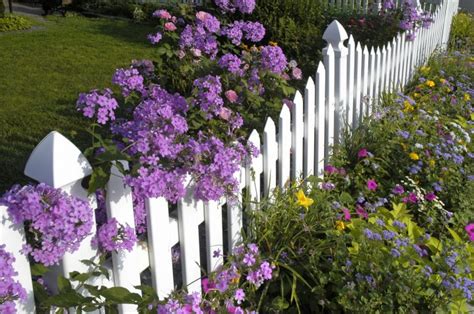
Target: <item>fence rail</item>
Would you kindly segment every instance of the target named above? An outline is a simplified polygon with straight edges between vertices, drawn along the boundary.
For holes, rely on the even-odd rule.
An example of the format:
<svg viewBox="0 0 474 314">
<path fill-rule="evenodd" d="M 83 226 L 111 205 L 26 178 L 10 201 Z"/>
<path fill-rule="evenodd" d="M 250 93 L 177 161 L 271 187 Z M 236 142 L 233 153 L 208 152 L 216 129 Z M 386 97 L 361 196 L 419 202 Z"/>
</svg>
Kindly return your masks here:
<svg viewBox="0 0 474 314">
<path fill-rule="evenodd" d="M 341 24 L 335 21 L 328 26 L 323 37 L 328 43 L 313 79 L 309 78 L 303 93 L 296 92 L 292 109 L 284 105 L 277 121 L 267 119 L 262 137 L 254 130 L 248 139 L 257 147 L 261 147 L 260 154 L 236 173 L 241 193 L 245 188 L 253 201 L 269 195 L 270 191 L 277 186 L 283 188 L 288 180 L 313 175 L 322 176 L 332 145 L 338 142 L 344 127 L 354 128 L 360 124 L 362 118 L 370 115 L 383 93 L 400 90 L 412 77 L 417 67 L 424 64 L 436 48 L 446 49 L 452 17 L 458 8 L 458 0 L 444 0 L 434 8 L 432 25 L 426 29 L 417 29 L 415 41 L 408 41 L 405 34 L 399 34 L 391 41 L 380 47 L 369 48 L 356 42 L 352 36 L 348 36 Z M 181 252 L 181 273 L 183 285 L 190 291 L 201 291 L 201 270 L 199 265 L 206 265 L 209 272 L 222 263 L 222 258 L 213 256 L 212 252 L 217 249 L 230 251 L 241 239 L 244 210 L 258 210 L 256 203 L 243 209 L 242 192 L 233 203 L 223 198 L 220 202 L 205 203 L 194 200 L 192 184 L 188 185 L 186 196 L 177 203 L 177 215 L 170 215 L 170 205 L 162 198 L 152 198 L 145 201 L 148 218 L 148 240 L 144 243 L 140 243 L 130 252 L 122 251 L 113 253 L 110 266 L 111 279 L 95 282 L 109 286 L 122 286 L 134 291 L 133 286 L 140 284 L 140 274 L 150 267 L 152 283 L 160 298 L 166 297 L 175 287 L 172 260 L 172 247 L 179 244 Z M 91 166 L 76 146 L 59 133 L 51 132 L 33 151 L 26 166 L 25 174 L 36 180 L 64 190 L 70 194 L 89 201 L 96 208 L 96 199 L 89 197 L 79 182 L 91 173 Z M 14 253 L 16 258 L 15 265 L 21 282 L 26 289 L 29 297 L 26 303 L 17 305 L 21 312 L 30 313 L 35 311 L 30 269 L 27 258 L 18 253 L 25 240 L 23 227 L 11 223 L 7 216 L 6 207 L 0 207 L 1 222 L 0 227 L 1 242 L 6 242 L 6 249 Z M 123 184 L 123 178 L 115 168 L 114 173 L 108 184 L 106 204 L 108 217 L 134 227 L 133 206 L 130 189 Z M 87 267 L 78 261 L 94 257 L 97 252 L 86 238 L 77 252 L 65 255 L 60 266 L 54 268 L 51 276 L 45 280 L 54 286 L 54 274 L 68 275 L 70 271 L 86 271 Z M 200 256 L 200 235 L 199 226 L 205 224 L 206 253 L 204 262 Z M 134 305 L 121 305 L 119 310 L 123 313 L 136 312 Z M 227 226 L 223 228 L 223 212 L 227 218 Z M 360 5 L 360 0 L 350 2 Z"/>
</svg>

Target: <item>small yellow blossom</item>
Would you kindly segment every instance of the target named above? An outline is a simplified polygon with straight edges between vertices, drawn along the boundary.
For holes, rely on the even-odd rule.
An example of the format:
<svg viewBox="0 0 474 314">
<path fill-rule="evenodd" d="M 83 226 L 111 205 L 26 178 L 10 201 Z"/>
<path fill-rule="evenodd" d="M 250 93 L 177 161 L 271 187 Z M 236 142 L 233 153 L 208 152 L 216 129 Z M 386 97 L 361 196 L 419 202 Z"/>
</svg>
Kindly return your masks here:
<svg viewBox="0 0 474 314">
<path fill-rule="evenodd" d="M 425 75 L 430 71 L 430 67 L 426 67 L 424 66 L 420 68 L 421 73 Z"/>
<path fill-rule="evenodd" d="M 420 93 L 416 93 L 416 92 L 413 94 L 414 98 L 419 98 L 421 96 Z"/>
<path fill-rule="evenodd" d="M 345 225 L 343 221 L 338 220 L 337 222 L 336 220 L 336 229 L 340 231 L 341 231 L 345 229 Z"/>
<path fill-rule="evenodd" d="M 447 82 L 447 80 L 443 78 L 440 78 L 440 83 L 442 84 L 446 84 Z"/>
<path fill-rule="evenodd" d="M 411 105 L 409 101 L 405 100 L 404 103 L 404 108 L 403 110 L 405 113 L 414 111 L 414 107 Z"/>
<path fill-rule="evenodd" d="M 465 101 L 469 101 L 471 98 L 469 94 L 465 93 L 464 95 L 464 99 Z"/>
<path fill-rule="evenodd" d="M 434 81 L 428 80 L 427 80 L 425 84 L 429 87 L 434 87 L 436 85 Z"/>
<path fill-rule="evenodd" d="M 433 168 L 435 165 L 435 160 L 434 159 L 430 159 L 429 162 L 429 166 Z"/>
<path fill-rule="evenodd" d="M 296 193 L 297 201 L 298 199 L 297 204 L 306 208 L 306 209 L 314 203 L 313 199 L 306 197 L 303 191 L 301 189 Z"/>
<path fill-rule="evenodd" d="M 409 155 L 410 159 L 415 160 L 419 160 L 420 158 L 418 154 L 414 152 L 411 152 Z"/>
<path fill-rule="evenodd" d="M 269 45 L 274 46 L 278 46 L 278 43 L 277 42 L 269 41 Z"/>
</svg>

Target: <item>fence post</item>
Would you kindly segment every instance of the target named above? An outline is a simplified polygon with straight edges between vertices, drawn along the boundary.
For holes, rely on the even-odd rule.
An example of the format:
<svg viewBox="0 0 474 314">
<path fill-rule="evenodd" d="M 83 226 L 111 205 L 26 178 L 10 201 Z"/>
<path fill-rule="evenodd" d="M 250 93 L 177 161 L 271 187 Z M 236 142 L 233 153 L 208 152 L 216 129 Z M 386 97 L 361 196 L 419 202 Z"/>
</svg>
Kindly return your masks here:
<svg viewBox="0 0 474 314">
<path fill-rule="evenodd" d="M 43 183 L 45 183 L 55 188 L 60 188 L 71 195 L 90 202 L 92 208 L 96 208 L 96 202 L 94 197 L 88 197 L 87 192 L 81 185 L 82 179 L 91 174 L 92 169 L 88 161 L 78 148 L 66 138 L 58 132 L 52 131 L 35 147 L 27 162 L 24 173 L 29 177 Z M 96 232 L 95 215 L 92 213 L 93 224 L 91 234 L 82 241 L 78 250 L 73 253 L 66 253 L 63 258 L 59 266 L 51 267 L 51 271 L 46 274 L 45 281 L 52 290 L 56 291 L 56 275 L 59 273 L 68 278 L 71 271 L 88 272 L 91 268 L 83 264 L 79 260 L 90 259 L 96 256 L 97 251 L 91 246 L 91 239 Z"/>
<path fill-rule="evenodd" d="M 348 48 L 344 46 L 344 42 L 348 37 L 347 33 L 342 25 L 335 19 L 327 28 L 323 34 L 323 38 L 334 50 L 334 78 L 335 86 L 334 99 L 335 103 L 334 122 L 334 142 L 338 144 L 343 124 L 342 118 L 347 115 L 346 107 L 347 99 L 347 62 Z M 331 70 L 327 68 L 328 74 Z M 328 85 L 332 83 L 329 80 Z"/>
</svg>

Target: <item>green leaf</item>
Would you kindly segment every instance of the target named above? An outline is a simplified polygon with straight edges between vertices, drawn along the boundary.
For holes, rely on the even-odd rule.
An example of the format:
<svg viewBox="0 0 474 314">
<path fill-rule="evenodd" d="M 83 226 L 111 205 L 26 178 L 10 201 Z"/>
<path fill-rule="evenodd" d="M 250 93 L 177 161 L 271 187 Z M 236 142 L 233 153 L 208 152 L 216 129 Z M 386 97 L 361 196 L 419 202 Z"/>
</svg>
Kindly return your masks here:
<svg viewBox="0 0 474 314">
<path fill-rule="evenodd" d="M 278 296 L 272 300 L 272 306 L 275 310 L 279 310 L 279 311 L 283 310 L 288 309 L 289 305 L 288 301 L 284 298 L 280 296 Z"/>
<path fill-rule="evenodd" d="M 47 292 L 44 286 L 35 281 L 33 283 L 33 288 L 35 299 L 40 303 L 41 303 L 47 299 L 49 297 Z"/>
<path fill-rule="evenodd" d="M 102 167 L 104 166 L 94 168 L 91 178 L 89 182 L 88 193 L 93 193 L 97 190 L 101 188 L 106 187 L 105 186 L 109 180 L 110 174 L 110 164 L 108 164 L 107 167 L 107 171 Z"/>
<path fill-rule="evenodd" d="M 84 301 L 84 297 L 75 291 L 74 290 L 70 290 L 70 291 L 62 293 L 52 296 L 46 300 L 45 304 L 50 306 L 53 305 L 59 307 L 75 307 L 79 305 Z"/>
<path fill-rule="evenodd" d="M 41 276 L 48 272 L 49 270 L 50 269 L 41 264 L 37 263 L 38 264 L 33 264 L 31 267 L 31 274 L 34 276 Z"/>
<path fill-rule="evenodd" d="M 57 279 L 57 282 L 58 288 L 60 292 L 72 290 L 72 287 L 70 281 L 63 276 L 59 275 Z"/>
<path fill-rule="evenodd" d="M 131 293 L 128 289 L 121 287 L 114 287 L 110 288 L 107 288 L 100 290 L 100 294 L 105 298 L 110 301 L 117 303 L 119 303 L 138 304 L 141 299 L 140 295 L 135 293 Z"/>
<path fill-rule="evenodd" d="M 460 236 L 452 229 L 448 227 L 447 228 L 448 230 L 455 241 L 457 243 L 461 243 L 463 242 Z"/>
</svg>

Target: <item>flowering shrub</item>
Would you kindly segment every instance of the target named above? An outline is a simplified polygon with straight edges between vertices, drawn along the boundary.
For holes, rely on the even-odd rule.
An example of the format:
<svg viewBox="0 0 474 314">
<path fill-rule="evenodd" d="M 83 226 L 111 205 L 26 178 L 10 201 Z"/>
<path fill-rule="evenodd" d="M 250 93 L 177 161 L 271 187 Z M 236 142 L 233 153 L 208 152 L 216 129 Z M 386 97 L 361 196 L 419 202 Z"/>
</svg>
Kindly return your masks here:
<svg viewBox="0 0 474 314">
<path fill-rule="evenodd" d="M 13 266 L 15 259 L 13 255 L 5 250 L 5 245 L 0 245 L 0 312 L 7 314 L 12 313 L 16 313 L 15 301 L 18 300 L 25 301 L 27 297 L 26 292 L 19 282 L 14 280 L 14 278 L 17 274 L 14 269 Z"/>
<path fill-rule="evenodd" d="M 69 279 L 60 276 L 61 288 L 58 294 L 48 296 L 44 293 L 37 293 L 44 297 L 40 302 L 39 307 L 46 310 L 53 305 L 59 309 L 74 308 L 78 311 L 82 310 L 89 311 L 102 309 L 114 311 L 117 304 L 137 304 L 139 313 L 215 313 L 219 312 L 234 313 L 255 313 L 258 308 L 258 295 L 273 278 L 275 266 L 261 256 L 259 247 L 255 243 L 250 243 L 245 246 L 238 246 L 232 254 L 226 257 L 227 262 L 202 280 L 203 293 L 188 293 L 184 290 L 176 290 L 168 297 L 160 301 L 152 288 L 145 285 L 134 287 L 142 292 L 142 294 L 133 293 L 122 287 L 107 288 L 103 286 L 95 286 L 86 281 L 92 277 L 99 276 L 108 276 L 108 272 L 103 266 L 105 259 L 103 255 L 98 262 L 92 261 L 85 261 L 89 266 L 93 266 L 89 273 L 72 272 Z M 88 291 L 91 297 L 85 298 L 76 291 L 83 288 Z M 215 251 L 214 256 L 222 255 L 220 251 Z M 37 285 L 34 287 L 42 290 L 45 289 Z"/>
<path fill-rule="evenodd" d="M 163 197 L 174 203 L 184 196 L 187 185 L 191 183 L 194 188 L 193 196 L 199 200 L 219 200 L 222 196 L 235 197 L 238 186 L 234 175 L 246 160 L 257 154 L 258 150 L 244 142 L 251 129 L 258 126 L 269 116 L 276 117 L 281 107 L 281 99 L 295 91 L 287 85 L 290 79 L 301 79 L 301 71 L 294 60 L 289 63 L 281 48 L 275 45 L 254 46 L 265 36 L 265 29 L 261 23 L 232 18 L 233 14 L 250 14 L 255 6 L 255 1 L 217 1 L 214 10 L 216 15 L 203 11 L 193 12 L 188 8 L 180 18 L 165 10 L 158 10 L 152 14 L 159 24 L 157 32 L 148 36 L 149 41 L 156 46 L 157 59 L 153 61 L 145 60 L 134 61 L 129 68 L 118 69 L 113 76 L 112 82 L 120 88 L 120 95 L 114 95 L 110 89 L 96 90 L 81 94 L 77 102 L 77 109 L 85 116 L 96 120 L 93 145 L 86 153 L 96 167 L 89 183 L 89 189 L 91 193 L 104 186 L 108 179 L 112 162 L 125 159 L 131 163 L 130 170 L 121 169 L 126 175 L 126 183 L 132 187 L 137 230 L 140 234 L 146 230 L 144 199 L 148 197 Z M 96 131 L 101 126 L 107 127 L 106 131 Z M 107 138 L 101 137 L 107 132 Z"/>
<path fill-rule="evenodd" d="M 31 185 L 23 186 L 15 185 L 0 198 L 0 204 L 7 206 L 9 215 L 15 224 L 25 224 L 27 243 L 22 249 L 22 253 L 27 254 L 35 261 L 47 266 L 58 264 L 61 259 L 66 252 L 73 252 L 77 250 L 81 242 L 89 233 L 92 227 L 93 219 L 93 212 L 86 201 L 71 196 L 60 190 L 42 183 L 35 186 Z"/>
</svg>

